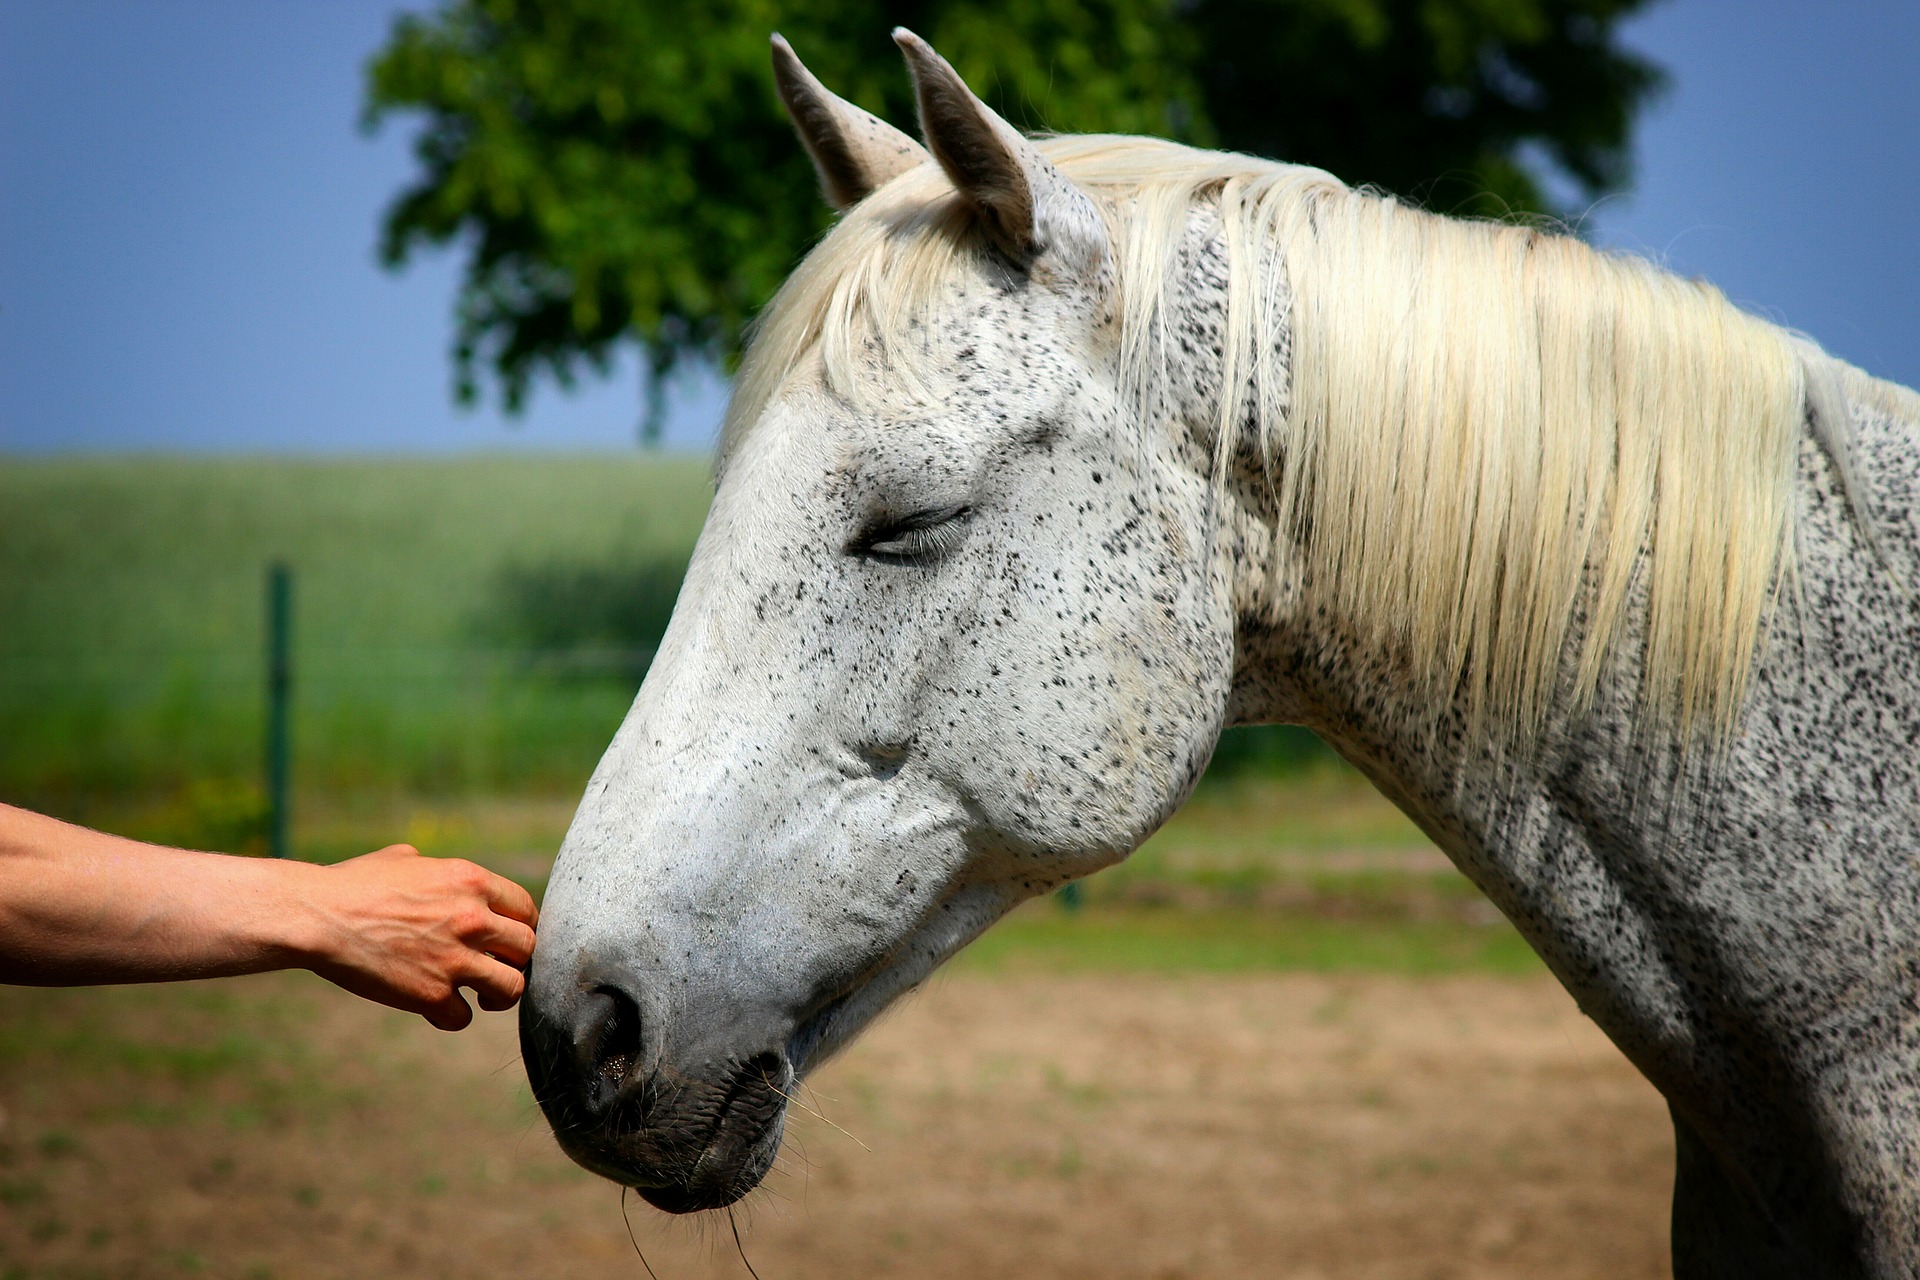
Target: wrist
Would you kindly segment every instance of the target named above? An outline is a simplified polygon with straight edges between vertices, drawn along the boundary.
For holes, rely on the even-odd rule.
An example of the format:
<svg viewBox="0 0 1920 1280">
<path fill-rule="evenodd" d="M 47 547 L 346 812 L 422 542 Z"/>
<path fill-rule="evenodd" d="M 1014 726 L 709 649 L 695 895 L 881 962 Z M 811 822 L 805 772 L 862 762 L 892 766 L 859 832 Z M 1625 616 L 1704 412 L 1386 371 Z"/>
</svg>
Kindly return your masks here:
<svg viewBox="0 0 1920 1280">
<path fill-rule="evenodd" d="M 334 914 L 325 907 L 328 868 L 307 863 L 260 860 L 249 860 L 268 883 L 261 902 L 257 943 L 275 967 L 314 969 L 324 966 L 337 951 L 341 930 Z"/>
</svg>

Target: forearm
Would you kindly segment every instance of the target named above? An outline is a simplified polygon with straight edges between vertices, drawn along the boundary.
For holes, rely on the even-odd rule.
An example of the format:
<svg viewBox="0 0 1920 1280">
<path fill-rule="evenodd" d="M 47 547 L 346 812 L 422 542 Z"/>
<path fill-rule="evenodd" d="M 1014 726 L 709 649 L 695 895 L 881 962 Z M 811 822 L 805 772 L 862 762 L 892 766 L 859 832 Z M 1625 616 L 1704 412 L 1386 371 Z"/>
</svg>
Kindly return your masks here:
<svg viewBox="0 0 1920 1280">
<path fill-rule="evenodd" d="M 320 927 L 303 891 L 322 868 L 153 846 L 93 831 L 0 804 L 0 981 L 42 985 L 152 981 L 229 975 L 311 964 Z"/>
</svg>

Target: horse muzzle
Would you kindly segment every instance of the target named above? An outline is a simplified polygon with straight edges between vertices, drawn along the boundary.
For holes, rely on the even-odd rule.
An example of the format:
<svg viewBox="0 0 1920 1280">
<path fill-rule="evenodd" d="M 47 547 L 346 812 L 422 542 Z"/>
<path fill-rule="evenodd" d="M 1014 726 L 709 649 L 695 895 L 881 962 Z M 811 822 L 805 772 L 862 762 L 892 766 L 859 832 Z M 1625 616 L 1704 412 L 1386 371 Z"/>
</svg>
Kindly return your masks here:
<svg viewBox="0 0 1920 1280">
<path fill-rule="evenodd" d="M 532 1089 L 564 1151 L 582 1167 L 637 1190 L 648 1203 L 666 1212 L 682 1214 L 726 1207 L 748 1194 L 771 1170 L 780 1142 L 794 1071 L 783 1050 L 771 1049 L 742 1056 L 702 1055 L 698 1062 L 651 1061 L 638 1003 L 616 986 L 600 985 L 561 1002 L 538 998 L 531 987 L 520 1007 L 522 1053 Z"/>
</svg>

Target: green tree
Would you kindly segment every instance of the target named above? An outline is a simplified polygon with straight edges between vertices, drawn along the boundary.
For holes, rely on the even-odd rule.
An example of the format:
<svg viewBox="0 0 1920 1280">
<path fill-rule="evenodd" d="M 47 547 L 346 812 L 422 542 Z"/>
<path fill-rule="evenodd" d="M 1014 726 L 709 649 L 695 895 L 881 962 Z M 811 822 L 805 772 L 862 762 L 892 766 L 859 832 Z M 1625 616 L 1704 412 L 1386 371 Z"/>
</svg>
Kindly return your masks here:
<svg viewBox="0 0 1920 1280">
<path fill-rule="evenodd" d="M 1658 70 L 1614 44 L 1615 27 L 1647 0 L 904 0 L 818 0 L 802 7 L 769 0 L 450 0 L 429 16 L 402 15 L 368 69 L 367 126 L 400 112 L 425 114 L 415 147 L 420 172 L 386 212 L 381 255 L 396 268 L 424 249 L 458 243 L 468 254 L 454 349 L 457 395 L 471 401 L 489 369 L 511 411 L 543 373 L 569 386 L 583 369 L 605 373 L 622 342 L 642 348 L 654 387 L 682 356 L 731 360 L 746 323 L 828 221 L 811 169 L 781 114 L 768 71 L 768 34 L 779 29 L 835 91 L 900 124 L 912 120 L 910 89 L 888 30 L 903 23 L 930 39 L 995 107 L 1024 127 L 1153 133 L 1318 165 L 1455 213 L 1552 212 L 1539 171 L 1551 165 L 1589 196 L 1625 182 L 1631 120 L 1662 82 Z"/>
</svg>

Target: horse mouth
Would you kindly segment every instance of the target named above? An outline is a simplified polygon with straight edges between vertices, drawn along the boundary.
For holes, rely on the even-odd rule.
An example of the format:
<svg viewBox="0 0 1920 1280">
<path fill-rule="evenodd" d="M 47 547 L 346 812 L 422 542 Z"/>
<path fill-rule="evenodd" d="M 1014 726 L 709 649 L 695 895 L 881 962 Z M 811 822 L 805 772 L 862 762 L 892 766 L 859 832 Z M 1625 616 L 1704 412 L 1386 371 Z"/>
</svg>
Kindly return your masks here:
<svg viewBox="0 0 1920 1280">
<path fill-rule="evenodd" d="M 589 1110 L 581 1105 L 577 1082 L 569 1080 L 563 1066 L 549 1058 L 535 1068 L 536 1055 L 526 1056 L 535 1091 L 564 1153 L 586 1169 L 637 1191 L 645 1202 L 666 1213 L 689 1214 L 728 1207 L 754 1190 L 771 1170 L 782 1139 L 791 1071 L 783 1055 L 765 1053 L 702 1077 L 666 1071 L 629 1081 L 612 1104 Z"/>
<path fill-rule="evenodd" d="M 771 1169 L 783 1135 L 785 1115 L 793 1084 L 827 1036 L 830 1026 L 859 992 L 859 982 L 824 1002 L 793 1031 L 784 1054 L 764 1053 L 747 1060 L 734 1072 L 716 1106 L 706 1147 L 694 1158 L 686 1176 L 660 1180 L 659 1167 L 647 1158 L 656 1154 L 645 1140 L 646 1115 L 635 1134 L 643 1159 L 618 1170 L 594 1170 L 635 1189 L 648 1204 L 670 1214 L 687 1214 L 729 1207 L 755 1189 Z"/>
<path fill-rule="evenodd" d="M 711 1185 L 663 1186 L 656 1187 L 642 1186 L 635 1188 L 641 1198 L 654 1208 L 670 1214 L 684 1215 L 726 1208 L 749 1194 L 765 1175 L 766 1169 Z"/>
<path fill-rule="evenodd" d="M 605 1129 L 586 1144 L 563 1143 L 575 1160 L 621 1184 L 633 1187 L 648 1204 L 670 1214 L 688 1214 L 724 1208 L 749 1195 L 771 1169 L 783 1135 L 785 1100 L 754 1100 L 728 1104 L 709 1124 L 703 1141 L 680 1138 L 681 1121 L 654 1116 L 645 1127 L 608 1140 Z"/>
<path fill-rule="evenodd" d="M 771 1168 L 781 1140 L 783 1115 L 777 1115 L 761 1123 L 729 1123 L 723 1118 L 721 1126 L 686 1178 L 657 1183 L 620 1176 L 615 1179 L 632 1186 L 649 1205 L 666 1213 L 682 1215 L 726 1208 L 745 1197 L 759 1185 Z"/>
<path fill-rule="evenodd" d="M 726 1208 L 755 1189 L 771 1169 L 782 1139 L 787 1104 L 801 1065 L 819 1043 L 832 1019 L 851 999 L 851 991 L 829 1001 L 795 1030 L 785 1055 L 767 1053 L 748 1060 L 735 1072 L 718 1104 L 706 1146 L 693 1161 L 686 1177 L 658 1181 L 659 1169 L 628 1163 L 623 1170 L 599 1172 L 635 1189 L 646 1203 L 668 1214 L 687 1214 Z"/>
</svg>

